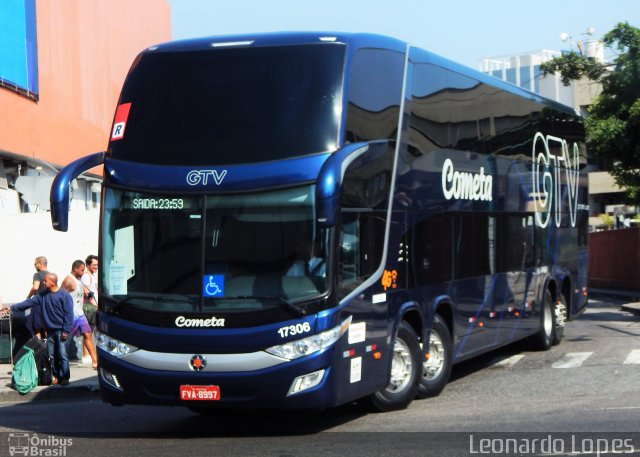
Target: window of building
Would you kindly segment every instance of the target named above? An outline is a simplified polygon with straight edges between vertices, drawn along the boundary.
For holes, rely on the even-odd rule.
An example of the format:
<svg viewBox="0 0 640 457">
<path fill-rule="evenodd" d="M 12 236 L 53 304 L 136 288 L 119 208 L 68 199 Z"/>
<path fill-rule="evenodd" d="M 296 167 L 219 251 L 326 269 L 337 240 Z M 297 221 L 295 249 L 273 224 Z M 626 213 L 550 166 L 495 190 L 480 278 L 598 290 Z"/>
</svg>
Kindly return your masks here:
<svg viewBox="0 0 640 457">
<path fill-rule="evenodd" d="M 0 86 L 13 90 L 36 101 L 39 93 L 38 80 L 35 0 L 1 0 L 0 5 Z"/>
</svg>

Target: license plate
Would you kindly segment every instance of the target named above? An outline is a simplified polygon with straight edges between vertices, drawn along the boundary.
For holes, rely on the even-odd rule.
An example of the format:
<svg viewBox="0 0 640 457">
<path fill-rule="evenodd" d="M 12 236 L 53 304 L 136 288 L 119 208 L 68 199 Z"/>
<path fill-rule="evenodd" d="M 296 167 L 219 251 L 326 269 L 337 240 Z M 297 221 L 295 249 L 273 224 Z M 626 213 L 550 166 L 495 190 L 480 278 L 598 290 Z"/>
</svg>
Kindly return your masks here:
<svg viewBox="0 0 640 457">
<path fill-rule="evenodd" d="M 220 400 L 220 391 L 219 386 L 213 385 L 180 385 L 180 399 L 186 401 L 215 401 Z"/>
</svg>

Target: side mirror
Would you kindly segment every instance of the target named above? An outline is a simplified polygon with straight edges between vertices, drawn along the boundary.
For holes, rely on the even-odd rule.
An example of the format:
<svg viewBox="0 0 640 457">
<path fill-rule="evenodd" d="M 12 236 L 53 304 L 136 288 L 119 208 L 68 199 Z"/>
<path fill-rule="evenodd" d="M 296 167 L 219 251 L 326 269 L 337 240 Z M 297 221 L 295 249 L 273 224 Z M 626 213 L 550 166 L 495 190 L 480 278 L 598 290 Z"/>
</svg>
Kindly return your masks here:
<svg viewBox="0 0 640 457">
<path fill-rule="evenodd" d="M 66 232 L 68 228 L 69 194 L 69 189 L 71 182 L 84 172 L 96 166 L 100 165 L 104 162 L 105 152 L 100 152 L 83 157 L 72 162 L 59 171 L 52 184 L 50 195 L 50 202 L 52 225 L 55 230 Z"/>
<path fill-rule="evenodd" d="M 366 208 L 387 210 L 390 196 L 395 151 L 395 147 L 387 140 L 382 140 L 366 143 L 354 143 L 340 149 L 330 156 L 323 165 L 318 176 L 316 188 L 316 222 L 320 228 L 329 228 L 335 226 L 342 208 Z"/>
<path fill-rule="evenodd" d="M 350 163 L 369 149 L 369 145 L 365 143 L 354 143 L 341 148 L 330 156 L 323 165 L 317 178 L 316 193 L 316 222 L 320 228 L 330 228 L 336 225 L 340 208 L 340 191 L 345 171 Z"/>
</svg>

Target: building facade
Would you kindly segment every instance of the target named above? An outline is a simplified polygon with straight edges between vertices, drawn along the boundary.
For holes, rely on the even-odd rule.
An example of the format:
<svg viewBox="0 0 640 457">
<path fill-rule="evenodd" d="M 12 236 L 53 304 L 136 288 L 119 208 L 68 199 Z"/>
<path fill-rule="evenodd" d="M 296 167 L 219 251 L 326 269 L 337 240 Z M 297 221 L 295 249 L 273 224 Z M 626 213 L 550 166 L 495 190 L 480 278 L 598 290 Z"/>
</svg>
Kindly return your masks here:
<svg viewBox="0 0 640 457">
<path fill-rule="evenodd" d="M 574 106 L 573 85 L 568 87 L 563 85 L 559 75 L 549 75 L 542 78 L 540 67 L 541 63 L 561 55 L 561 51 L 542 50 L 520 54 L 485 58 L 481 59 L 479 66 L 480 71 L 518 86 L 569 106 Z"/>
<path fill-rule="evenodd" d="M 171 39 L 171 11 L 167 0 L 119 0 L 99 1 L 65 0 L 3 0 L 0 5 L 0 159 L 0 292 L 1 301 L 10 303 L 24 299 L 30 289 L 34 257 L 44 255 L 49 259 L 49 269 L 62 277 L 70 271 L 72 261 L 97 253 L 99 196 L 101 170 L 96 168 L 73 183 L 69 233 L 58 233 L 51 229 L 49 210 L 49 188 L 58 169 L 75 159 L 106 148 L 111 124 L 121 85 L 134 58 L 145 47 Z"/>
</svg>

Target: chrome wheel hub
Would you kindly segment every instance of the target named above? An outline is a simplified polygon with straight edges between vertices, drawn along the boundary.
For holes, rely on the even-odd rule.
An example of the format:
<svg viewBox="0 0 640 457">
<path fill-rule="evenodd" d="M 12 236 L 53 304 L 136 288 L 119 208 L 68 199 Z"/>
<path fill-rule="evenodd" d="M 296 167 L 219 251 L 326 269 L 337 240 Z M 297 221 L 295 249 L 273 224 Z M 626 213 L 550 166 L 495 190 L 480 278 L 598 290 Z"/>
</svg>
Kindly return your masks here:
<svg viewBox="0 0 640 457">
<path fill-rule="evenodd" d="M 441 338 L 439 334 L 432 329 L 429 340 L 429 357 L 423 364 L 423 378 L 427 380 L 431 380 L 439 376 L 444 368 L 445 360 L 445 349 Z"/>
<path fill-rule="evenodd" d="M 565 327 L 567 320 L 567 306 L 560 301 L 556 303 L 555 309 L 556 327 L 563 328 Z"/>
<path fill-rule="evenodd" d="M 405 342 L 398 338 L 395 343 L 393 353 L 393 357 L 391 369 L 390 383 L 386 390 L 393 392 L 401 391 L 409 384 L 413 367 L 413 363 L 410 350 Z"/>
</svg>

